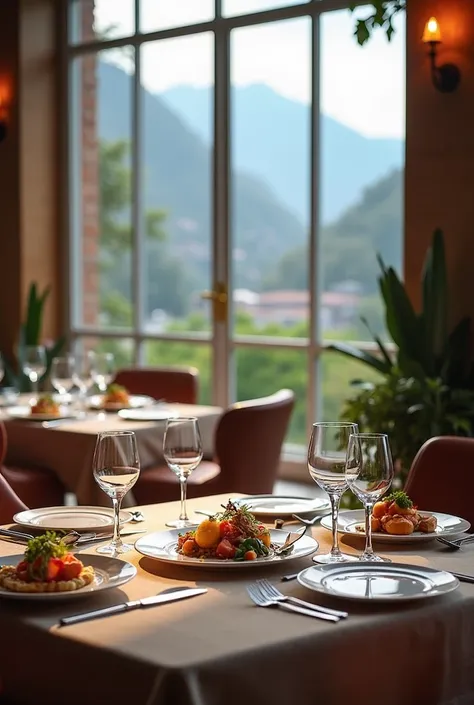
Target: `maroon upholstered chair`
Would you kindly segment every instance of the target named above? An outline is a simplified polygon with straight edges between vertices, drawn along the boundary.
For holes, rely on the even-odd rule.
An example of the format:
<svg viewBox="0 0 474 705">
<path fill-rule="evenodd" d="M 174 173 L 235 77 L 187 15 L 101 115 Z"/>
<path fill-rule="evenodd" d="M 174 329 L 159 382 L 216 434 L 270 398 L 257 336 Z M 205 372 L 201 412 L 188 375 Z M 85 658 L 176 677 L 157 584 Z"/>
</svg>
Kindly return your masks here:
<svg viewBox="0 0 474 705">
<path fill-rule="evenodd" d="M 7 435 L 5 425 L 0 420 L 0 473 L 10 486 L 14 492 L 27 507 L 34 508 L 49 506 L 61 506 L 64 502 L 65 488 L 53 472 L 45 468 L 35 467 L 23 468 L 4 464 L 7 451 Z"/>
<path fill-rule="evenodd" d="M 127 388 L 130 393 L 148 395 L 156 399 L 163 399 L 168 402 L 197 404 L 199 378 L 198 369 L 190 367 L 149 367 L 145 368 L 130 368 L 118 370 L 114 382 Z"/>
<path fill-rule="evenodd" d="M 2 475 L 0 475 L 0 524 L 4 524 L 12 522 L 14 515 L 18 512 L 27 509 L 27 507 L 16 494 Z"/>
<path fill-rule="evenodd" d="M 417 506 L 422 510 L 444 512 L 465 518 L 474 526 L 474 504 L 472 500 L 474 493 L 474 439 L 468 438 L 447 436 L 432 438 L 423 445 L 415 457 L 406 482 L 405 490 Z"/>
<path fill-rule="evenodd" d="M 284 389 L 268 397 L 233 404 L 221 417 L 215 435 L 215 461 L 203 461 L 191 475 L 188 481 L 188 496 L 192 498 L 212 494 L 238 492 L 252 494 L 271 493 L 275 481 L 283 443 L 294 404 L 294 395 L 292 391 Z M 138 503 L 143 504 L 176 500 L 179 495 L 177 477 L 166 467 L 162 466 L 143 470 L 133 491 Z"/>
</svg>

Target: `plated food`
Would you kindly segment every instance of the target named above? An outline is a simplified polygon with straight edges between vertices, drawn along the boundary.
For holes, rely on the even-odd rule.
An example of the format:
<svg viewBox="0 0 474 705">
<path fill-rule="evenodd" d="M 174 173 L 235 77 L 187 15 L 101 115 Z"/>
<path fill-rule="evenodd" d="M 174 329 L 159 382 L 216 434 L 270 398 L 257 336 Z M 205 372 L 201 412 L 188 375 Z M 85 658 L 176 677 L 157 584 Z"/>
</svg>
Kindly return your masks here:
<svg viewBox="0 0 474 705">
<path fill-rule="evenodd" d="M 54 399 L 51 395 L 42 395 L 37 399 L 35 403 L 31 405 L 30 415 L 44 415 L 50 417 L 61 417 L 61 407 Z"/>
<path fill-rule="evenodd" d="M 116 409 L 117 407 L 124 408 L 128 408 L 130 404 L 130 395 L 127 389 L 123 386 L 116 384 L 112 384 L 108 386 L 103 399 L 102 405 L 104 409 L 111 408 Z"/>
<path fill-rule="evenodd" d="M 5 565 L 0 567 L 0 587 L 10 591 L 24 593 L 36 593 L 69 592 L 78 590 L 92 583 L 94 579 L 94 569 L 90 566 L 85 566 L 78 558 L 68 551 L 67 547 L 59 536 L 52 531 L 29 541 L 22 560 L 16 565 Z"/>
<path fill-rule="evenodd" d="M 264 525 L 260 524 L 245 505 L 237 506 L 230 500 L 223 511 L 203 521 L 196 529 L 179 535 L 177 552 L 188 557 L 204 559 L 209 558 L 238 561 L 252 561 L 269 556 L 274 549 L 272 545 L 270 532 Z"/>
<path fill-rule="evenodd" d="M 436 532 L 437 526 L 437 517 L 431 514 L 420 512 L 406 493 L 399 491 L 388 496 L 374 505 L 372 517 L 372 531 L 386 533 L 392 535 L 409 535 L 417 531 L 427 534 Z M 365 531 L 364 526 L 360 530 Z"/>
</svg>

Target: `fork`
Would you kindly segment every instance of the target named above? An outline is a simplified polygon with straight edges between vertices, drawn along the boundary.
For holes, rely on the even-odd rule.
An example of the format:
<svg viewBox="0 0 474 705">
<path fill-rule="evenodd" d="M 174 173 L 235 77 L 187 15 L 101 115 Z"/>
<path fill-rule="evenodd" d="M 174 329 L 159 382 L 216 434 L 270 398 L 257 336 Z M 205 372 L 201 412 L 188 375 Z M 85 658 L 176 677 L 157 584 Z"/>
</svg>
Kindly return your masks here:
<svg viewBox="0 0 474 705">
<path fill-rule="evenodd" d="M 306 526 L 310 527 L 315 525 L 316 523 L 322 519 L 322 515 L 319 515 L 310 520 L 301 517 L 295 514 L 291 516 L 295 519 L 299 521 Z"/>
<path fill-rule="evenodd" d="M 313 604 L 292 596 L 287 596 L 282 593 L 266 579 L 261 579 L 256 582 L 260 588 L 263 595 L 269 599 L 280 602 L 286 602 L 319 612 L 335 616 L 339 618 L 347 618 L 349 613 Z"/>
<path fill-rule="evenodd" d="M 252 601 L 259 607 L 278 607 L 286 611 L 292 612 L 319 619 L 334 622 L 339 622 L 339 617 L 312 610 L 278 601 L 266 598 L 262 593 L 258 585 L 256 584 L 251 584 L 247 586 L 247 591 Z"/>
<path fill-rule="evenodd" d="M 438 541 L 454 549 L 454 550 L 458 550 L 465 544 L 474 542 L 474 535 L 470 535 L 466 537 L 458 539 L 449 540 L 443 537 L 437 537 Z"/>
</svg>

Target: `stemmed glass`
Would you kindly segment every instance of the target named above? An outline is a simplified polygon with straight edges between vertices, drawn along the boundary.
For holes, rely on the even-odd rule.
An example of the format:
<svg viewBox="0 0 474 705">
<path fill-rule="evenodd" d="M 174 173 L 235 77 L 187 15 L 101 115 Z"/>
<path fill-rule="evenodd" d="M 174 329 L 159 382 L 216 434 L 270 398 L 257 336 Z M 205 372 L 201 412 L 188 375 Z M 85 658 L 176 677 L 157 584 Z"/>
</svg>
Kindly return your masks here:
<svg viewBox="0 0 474 705">
<path fill-rule="evenodd" d="M 53 358 L 51 366 L 51 383 L 61 396 L 66 395 L 69 393 L 74 385 L 75 363 L 75 359 L 71 354 L 63 357 L 57 357 Z"/>
<path fill-rule="evenodd" d="M 330 497 L 332 516 L 332 547 L 329 553 L 315 556 L 314 561 L 320 563 L 331 563 L 357 560 L 354 556 L 342 553 L 339 548 L 338 533 L 338 520 L 340 500 L 348 485 L 345 473 L 349 439 L 351 435 L 358 432 L 358 424 L 347 422 L 316 422 L 313 426 L 308 452 L 308 469 L 312 478 Z"/>
<path fill-rule="evenodd" d="M 94 382 L 98 387 L 101 393 L 105 393 L 109 384 L 111 383 L 114 371 L 114 357 L 112 353 L 95 353 L 92 358 L 91 365 L 91 376 Z"/>
<path fill-rule="evenodd" d="M 192 471 L 199 465 L 203 456 L 202 443 L 197 418 L 193 417 L 169 418 L 167 421 L 164 439 L 164 457 L 170 469 L 177 475 L 180 484 L 181 498 L 181 507 L 179 519 L 166 524 L 166 526 L 182 529 L 194 525 L 187 516 L 186 503 L 187 480 Z"/>
<path fill-rule="evenodd" d="M 364 552 L 360 555 L 359 560 L 377 562 L 391 560 L 375 554 L 372 547 L 372 513 L 374 505 L 390 487 L 393 479 L 394 471 L 388 436 L 384 434 L 357 433 L 350 436 L 345 474 L 350 488 L 365 507 L 365 522 L 366 544 Z"/>
<path fill-rule="evenodd" d="M 79 396 L 83 413 L 85 412 L 87 404 L 87 396 L 94 383 L 93 373 L 95 362 L 95 353 L 90 350 L 87 354 L 77 357 L 73 379 L 74 383 L 79 390 Z"/>
<path fill-rule="evenodd" d="M 29 379 L 31 383 L 34 396 L 37 398 L 38 394 L 38 384 L 39 380 L 45 372 L 47 365 L 45 346 L 38 345 L 40 346 L 27 346 L 25 350 L 25 354 L 23 362 L 23 372 Z"/>
<path fill-rule="evenodd" d="M 120 536 L 120 512 L 122 499 L 137 481 L 140 470 L 140 464 L 135 434 L 130 431 L 111 431 L 98 434 L 93 460 L 93 474 L 98 485 L 112 500 L 114 511 L 114 534 L 111 542 L 97 549 L 98 553 L 113 556 L 123 553 L 132 549 L 131 545 L 123 543 Z"/>
</svg>

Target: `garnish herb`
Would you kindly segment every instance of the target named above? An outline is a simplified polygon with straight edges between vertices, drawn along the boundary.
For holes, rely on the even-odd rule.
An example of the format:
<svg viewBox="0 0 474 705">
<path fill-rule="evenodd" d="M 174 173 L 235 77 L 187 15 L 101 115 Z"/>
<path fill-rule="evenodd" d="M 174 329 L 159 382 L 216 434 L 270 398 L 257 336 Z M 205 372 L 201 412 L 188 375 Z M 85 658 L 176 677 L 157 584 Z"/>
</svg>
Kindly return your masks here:
<svg viewBox="0 0 474 705">
<path fill-rule="evenodd" d="M 397 491 L 382 499 L 385 501 L 394 502 L 402 509 L 410 509 L 413 507 L 413 503 L 406 493 L 402 491 Z"/>
</svg>

